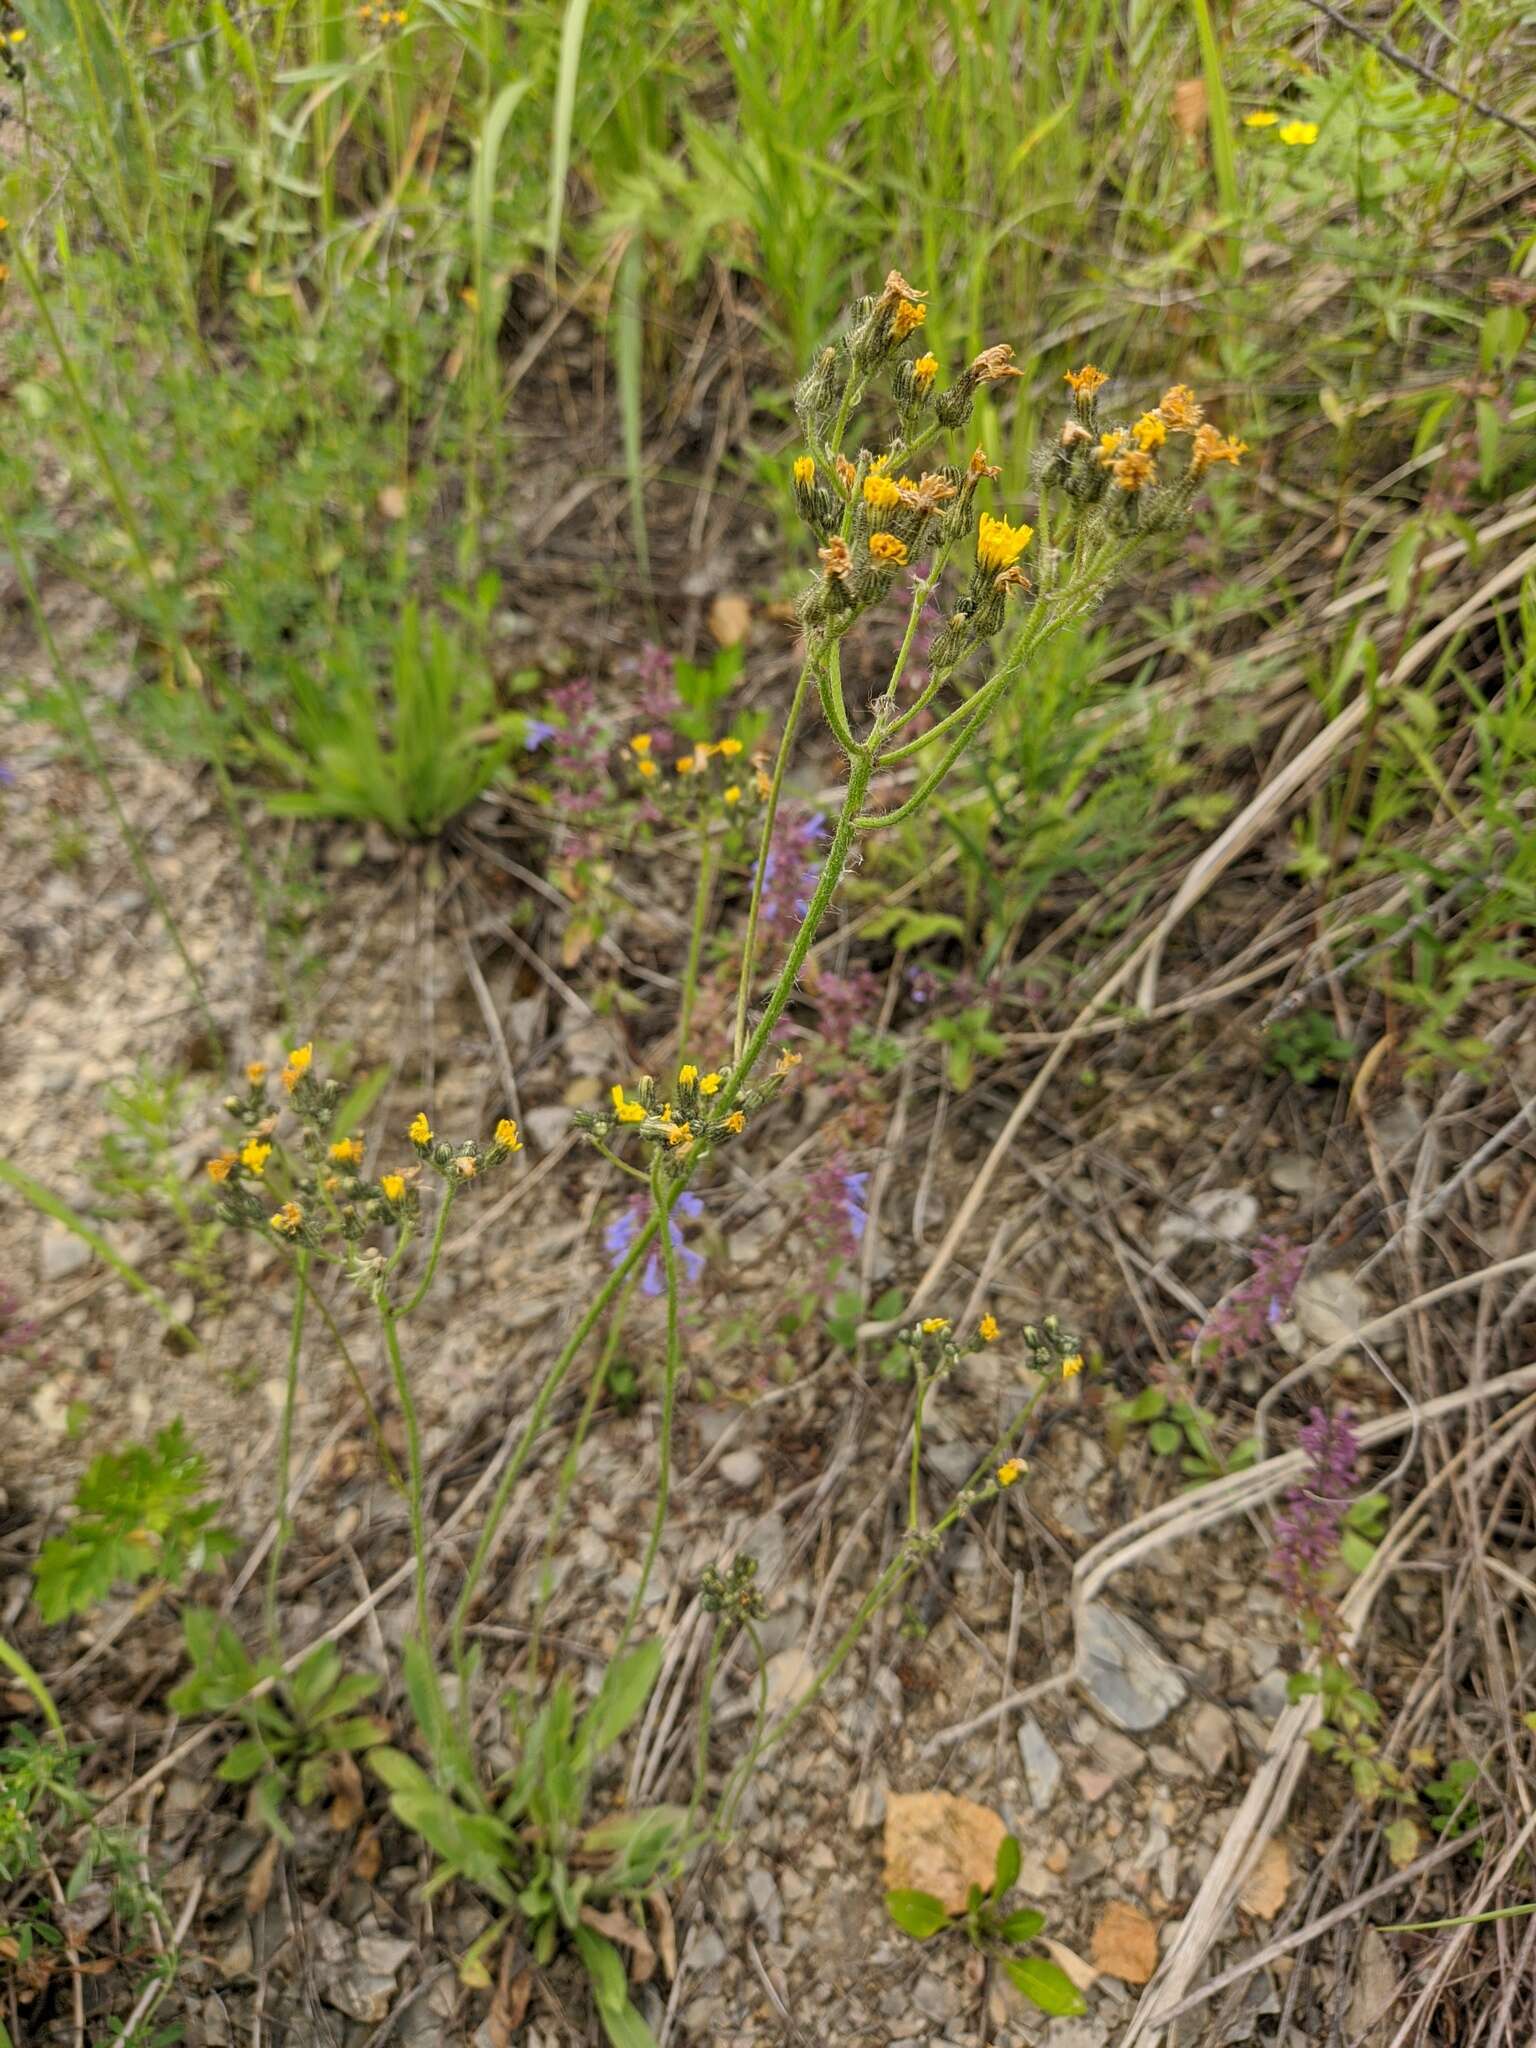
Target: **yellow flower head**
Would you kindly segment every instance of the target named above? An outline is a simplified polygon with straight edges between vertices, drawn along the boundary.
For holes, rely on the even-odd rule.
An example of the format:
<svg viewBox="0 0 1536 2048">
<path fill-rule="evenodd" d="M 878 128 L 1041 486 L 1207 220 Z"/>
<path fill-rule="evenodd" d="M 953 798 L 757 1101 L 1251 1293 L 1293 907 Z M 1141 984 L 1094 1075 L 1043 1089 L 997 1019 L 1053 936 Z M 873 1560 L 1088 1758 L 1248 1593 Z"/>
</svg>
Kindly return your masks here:
<svg viewBox="0 0 1536 2048">
<path fill-rule="evenodd" d="M 268 1070 L 265 1062 L 257 1061 L 248 1064 L 245 1069 L 246 1076 L 248 1083 L 254 1087 L 260 1084 L 265 1078 Z"/>
<path fill-rule="evenodd" d="M 773 1072 L 779 1076 L 786 1076 L 797 1066 L 802 1063 L 803 1056 L 786 1048 L 781 1051 Z"/>
<path fill-rule="evenodd" d="M 425 1112 L 418 1112 L 408 1128 L 408 1135 L 412 1143 L 422 1147 L 432 1142 L 433 1135 L 432 1128 Z"/>
<path fill-rule="evenodd" d="M 1084 1361 L 1082 1355 L 1075 1353 L 1063 1360 L 1061 1368 L 1062 1378 L 1066 1380 L 1076 1377 L 1084 1369 Z"/>
<path fill-rule="evenodd" d="M 628 1100 L 625 1096 L 621 1085 L 615 1083 L 609 1091 L 617 1119 L 620 1123 L 631 1124 L 644 1122 L 646 1112 L 642 1104 Z"/>
<path fill-rule="evenodd" d="M 693 1135 L 690 1124 L 686 1122 L 679 1124 L 668 1122 L 663 1127 L 669 1146 L 676 1147 L 691 1141 Z"/>
<path fill-rule="evenodd" d="M 1249 112 L 1243 116 L 1243 125 L 1251 129 L 1262 129 L 1276 125 L 1280 119 L 1279 114 L 1271 110 L 1262 109 Z"/>
<path fill-rule="evenodd" d="M 743 750 L 743 743 L 735 737 L 728 736 L 719 741 L 716 746 L 716 752 L 723 758 L 731 759 L 740 755 Z"/>
<path fill-rule="evenodd" d="M 1026 1473 L 1027 1467 L 1023 1459 L 1013 1458 L 1006 1461 L 998 1467 L 996 1475 L 998 1485 L 1004 1489 L 1011 1487 Z"/>
<path fill-rule="evenodd" d="M 807 454 L 796 458 L 793 463 L 793 478 L 796 485 L 803 488 L 808 487 L 815 481 L 815 459 Z"/>
<path fill-rule="evenodd" d="M 313 1045 L 312 1041 L 290 1051 L 287 1057 L 287 1065 L 298 1076 L 309 1070 L 313 1056 Z"/>
<path fill-rule="evenodd" d="M 18 27 L 10 31 L 8 40 L 14 45 L 19 45 L 26 41 L 28 33 L 26 27 Z"/>
<path fill-rule="evenodd" d="M 353 1137 L 337 1141 L 329 1146 L 329 1158 L 340 1164 L 360 1164 L 364 1155 L 364 1145 L 362 1139 Z"/>
<path fill-rule="evenodd" d="M 272 1146 L 252 1137 L 240 1151 L 240 1162 L 253 1176 L 262 1177 L 265 1163 L 272 1151 Z"/>
<path fill-rule="evenodd" d="M 1124 445 L 1127 437 L 1123 431 L 1103 432 L 1099 438 L 1097 459 L 1101 467 L 1109 467 Z"/>
<path fill-rule="evenodd" d="M 224 1150 L 216 1157 L 206 1162 L 205 1170 L 212 1181 L 222 1184 L 226 1181 L 237 1157 L 233 1150 Z"/>
<path fill-rule="evenodd" d="M 1132 449 L 1118 456 L 1110 465 L 1112 478 L 1116 487 L 1129 494 L 1138 493 L 1156 480 L 1156 465 L 1151 455 L 1139 449 Z"/>
<path fill-rule="evenodd" d="M 677 1075 L 678 1085 L 682 1087 L 692 1086 L 699 1079 L 697 1066 L 688 1062 L 680 1067 Z"/>
<path fill-rule="evenodd" d="M 1187 385 L 1179 384 L 1169 388 L 1159 401 L 1157 412 L 1171 430 L 1193 432 L 1203 421 L 1203 410 L 1196 400 L 1193 392 Z"/>
<path fill-rule="evenodd" d="M 1148 412 L 1139 417 L 1131 428 L 1132 437 L 1143 452 L 1148 452 L 1163 445 L 1167 438 L 1167 424 L 1156 412 Z"/>
<path fill-rule="evenodd" d="M 741 1111 L 737 1110 L 730 1113 L 725 1120 L 725 1129 L 733 1134 L 739 1134 L 746 1128 L 746 1117 Z"/>
<path fill-rule="evenodd" d="M 675 763 L 675 772 L 680 775 L 685 775 L 693 773 L 697 764 L 694 755 L 690 753 L 680 756 Z"/>
<path fill-rule="evenodd" d="M 523 1149 L 517 1125 L 512 1119 L 500 1118 L 495 1126 L 494 1139 L 497 1146 L 511 1154 Z"/>
<path fill-rule="evenodd" d="M 903 299 L 897 303 L 893 314 L 892 327 L 897 342 L 903 340 L 926 321 L 927 308 L 925 304 Z"/>
<path fill-rule="evenodd" d="M 1090 363 L 1078 370 L 1065 372 L 1064 377 L 1076 400 L 1092 400 L 1109 380 L 1106 374 Z"/>
<path fill-rule="evenodd" d="M 722 801 L 729 806 L 734 806 L 740 802 L 742 792 L 739 785 L 730 785 L 722 791 Z"/>
<path fill-rule="evenodd" d="M 863 495 L 865 502 L 875 509 L 886 509 L 898 504 L 902 497 L 896 481 L 881 473 L 872 471 L 865 479 L 863 486 Z"/>
<path fill-rule="evenodd" d="M 1191 452 L 1190 474 L 1198 479 L 1213 464 L 1225 462 L 1238 467 L 1242 455 L 1248 452 L 1247 445 L 1233 438 L 1225 437 L 1212 424 L 1201 425 L 1194 435 Z"/>
<path fill-rule="evenodd" d="M 879 531 L 870 536 L 869 549 L 872 559 L 898 567 L 905 566 L 908 559 L 908 545 L 890 532 Z"/>
<path fill-rule="evenodd" d="M 980 517 L 977 538 L 977 562 L 981 568 L 995 572 L 1011 567 L 1018 559 L 1033 537 L 1033 529 L 1027 524 L 1012 525 L 1006 520 L 984 513 Z"/>
<path fill-rule="evenodd" d="M 935 380 L 939 367 L 937 357 L 931 353 L 926 353 L 913 362 L 912 369 L 914 380 L 925 393 Z"/>
<path fill-rule="evenodd" d="M 636 761 L 637 771 L 642 778 L 647 779 L 654 778 L 658 772 L 657 765 L 654 760 L 647 758 L 642 758 Z"/>
<path fill-rule="evenodd" d="M 397 1203 L 403 1200 L 406 1189 L 405 1177 L 397 1173 L 383 1175 L 380 1181 L 380 1188 L 386 1199 L 393 1203 Z"/>
<path fill-rule="evenodd" d="M 1319 132 L 1318 123 L 1300 120 L 1293 120 L 1280 128 L 1278 133 L 1281 143 L 1293 147 L 1308 147 L 1317 140 Z"/>
<path fill-rule="evenodd" d="M 644 758 L 650 755 L 653 747 L 653 736 L 649 733 L 641 733 L 631 738 L 628 744 L 632 753 L 639 758 Z"/>
<path fill-rule="evenodd" d="M 983 1341 L 989 1344 L 997 1341 L 1001 1334 L 1000 1327 L 996 1319 L 990 1312 L 982 1317 L 978 1327 L 978 1333 Z"/>
<path fill-rule="evenodd" d="M 291 1236 L 296 1235 L 302 1226 L 303 1213 L 297 1203 L 289 1201 L 270 1217 L 270 1226 L 279 1233 Z"/>
<path fill-rule="evenodd" d="M 699 1082 L 699 1092 L 707 1098 L 718 1092 L 723 1083 L 723 1077 L 718 1071 L 711 1071 L 703 1076 Z"/>
<path fill-rule="evenodd" d="M 948 1331 L 950 1326 L 948 1318 L 935 1316 L 924 1319 L 919 1326 L 922 1334 L 927 1336 L 938 1335 Z"/>
</svg>

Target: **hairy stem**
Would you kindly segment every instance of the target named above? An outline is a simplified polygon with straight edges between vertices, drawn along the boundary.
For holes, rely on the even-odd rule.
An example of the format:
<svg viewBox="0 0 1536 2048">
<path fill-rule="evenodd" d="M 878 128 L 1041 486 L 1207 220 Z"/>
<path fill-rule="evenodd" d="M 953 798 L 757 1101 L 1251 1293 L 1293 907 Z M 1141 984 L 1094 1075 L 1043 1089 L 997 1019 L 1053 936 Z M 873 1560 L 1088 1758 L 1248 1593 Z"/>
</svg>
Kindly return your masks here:
<svg viewBox="0 0 1536 2048">
<path fill-rule="evenodd" d="M 309 1292 L 309 1251 L 300 1249 L 297 1256 L 297 1285 L 295 1289 L 283 1399 L 277 1442 L 276 1505 L 277 1528 L 269 1559 L 266 1584 L 265 1623 L 269 1650 L 274 1657 L 279 1656 L 278 1599 L 282 1563 L 294 1530 L 289 1504 L 293 1420 L 297 1401 L 299 1365 L 305 1310 Z"/>
<path fill-rule="evenodd" d="M 755 964 L 758 926 L 772 839 L 784 780 L 814 667 L 814 657 L 808 656 L 799 675 L 778 748 L 761 825 L 758 852 L 751 893 L 737 995 L 732 1063 L 739 1063 L 746 1037 L 746 1021 Z"/>
</svg>

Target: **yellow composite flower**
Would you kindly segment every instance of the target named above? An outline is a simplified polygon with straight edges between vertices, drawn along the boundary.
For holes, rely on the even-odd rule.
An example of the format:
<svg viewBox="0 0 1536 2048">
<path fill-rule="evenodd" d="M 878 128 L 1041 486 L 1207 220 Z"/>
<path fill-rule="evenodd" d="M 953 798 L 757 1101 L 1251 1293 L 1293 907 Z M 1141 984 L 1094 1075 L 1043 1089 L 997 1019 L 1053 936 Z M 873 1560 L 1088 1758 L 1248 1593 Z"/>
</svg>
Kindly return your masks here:
<svg viewBox="0 0 1536 2048">
<path fill-rule="evenodd" d="M 880 531 L 871 535 L 869 545 L 870 556 L 875 560 L 898 567 L 905 566 L 908 560 L 908 548 L 906 543 L 890 532 Z"/>
<path fill-rule="evenodd" d="M 1001 1333 L 999 1324 L 994 1316 L 989 1312 L 982 1317 L 978 1327 L 978 1333 L 983 1341 L 990 1344 L 998 1340 Z"/>
<path fill-rule="evenodd" d="M 950 1327 L 948 1318 L 935 1316 L 924 1319 L 919 1326 L 923 1335 L 937 1335 L 946 1332 Z"/>
<path fill-rule="evenodd" d="M 1025 1462 L 1020 1459 L 1014 1458 L 1006 1461 L 998 1467 L 996 1476 L 999 1486 L 1005 1489 L 1012 1486 L 1023 1476 L 1027 1469 Z"/>
<path fill-rule="evenodd" d="M 403 1176 L 397 1173 L 383 1175 L 380 1182 L 381 1191 L 390 1202 L 398 1203 L 403 1199 L 406 1191 L 406 1183 Z"/>
<path fill-rule="evenodd" d="M 506 1151 L 514 1153 L 523 1149 L 516 1122 L 507 1118 L 501 1118 L 496 1124 L 494 1134 L 496 1144 Z"/>
<path fill-rule="evenodd" d="M 408 1128 L 408 1136 L 415 1145 L 426 1145 L 432 1141 L 433 1133 L 429 1120 L 424 1112 L 418 1112 Z"/>
<path fill-rule="evenodd" d="M 690 1086 L 698 1080 L 698 1070 L 695 1064 L 687 1063 L 679 1068 L 677 1078 L 680 1087 Z"/>
<path fill-rule="evenodd" d="M 1129 494 L 1137 493 L 1156 481 L 1157 473 L 1156 465 L 1151 455 L 1140 449 L 1132 449 L 1116 457 L 1109 467 L 1116 487 Z"/>
<path fill-rule="evenodd" d="M 730 1113 L 725 1120 L 725 1129 L 733 1134 L 739 1134 L 746 1128 L 746 1117 L 741 1111 L 737 1110 Z"/>
<path fill-rule="evenodd" d="M 897 481 L 879 472 L 871 472 L 865 479 L 862 493 L 866 503 L 876 509 L 887 509 L 901 502 L 901 494 Z"/>
<path fill-rule="evenodd" d="M 1251 129 L 1262 129 L 1277 125 L 1280 119 L 1279 114 L 1266 108 L 1250 112 L 1243 116 L 1243 125 Z"/>
<path fill-rule="evenodd" d="M 727 736 L 719 741 L 716 745 L 716 752 L 723 758 L 730 759 L 740 755 L 743 750 L 743 742 L 732 736 Z"/>
<path fill-rule="evenodd" d="M 1027 524 L 1012 525 L 1008 520 L 983 513 L 980 518 L 977 537 L 977 562 L 981 568 L 995 572 L 1012 567 L 1033 538 L 1033 529 Z"/>
<path fill-rule="evenodd" d="M 1319 130 L 1317 123 L 1301 120 L 1293 120 L 1280 128 L 1278 132 L 1279 140 L 1287 146 L 1309 146 L 1317 141 Z"/>
<path fill-rule="evenodd" d="M 1084 1367 L 1084 1361 L 1081 1354 L 1075 1353 L 1063 1360 L 1061 1370 L 1063 1379 L 1071 1379 L 1081 1373 Z"/>
<path fill-rule="evenodd" d="M 226 1181 L 237 1157 L 236 1153 L 231 1150 L 224 1150 L 214 1158 L 207 1161 L 205 1169 L 210 1179 L 217 1183 L 222 1183 Z"/>
<path fill-rule="evenodd" d="M 1089 362 L 1079 370 L 1064 372 L 1064 378 L 1076 399 L 1092 399 L 1108 381 L 1108 375 Z"/>
<path fill-rule="evenodd" d="M 786 1076 L 804 1060 L 802 1055 L 786 1048 L 781 1050 L 773 1072 L 779 1076 Z"/>
<path fill-rule="evenodd" d="M 913 376 L 920 389 L 926 391 L 936 377 L 939 365 L 936 356 L 931 353 L 926 353 L 914 361 L 912 365 Z"/>
<path fill-rule="evenodd" d="M 632 753 L 638 757 L 643 758 L 650 755 L 653 745 L 653 736 L 647 732 L 636 735 L 630 739 L 628 744 Z"/>
<path fill-rule="evenodd" d="M 272 1146 L 252 1137 L 240 1151 L 240 1161 L 250 1173 L 257 1177 L 262 1177 L 265 1163 L 272 1151 Z"/>
<path fill-rule="evenodd" d="M 268 1070 L 265 1062 L 255 1061 L 247 1065 L 245 1071 L 247 1081 L 253 1086 L 257 1086 L 264 1080 Z"/>
<path fill-rule="evenodd" d="M 740 802 L 742 792 L 739 785 L 730 785 L 722 791 L 722 801 L 729 806 L 734 806 Z"/>
<path fill-rule="evenodd" d="M 1167 423 L 1155 412 L 1148 412 L 1139 417 L 1133 424 L 1131 433 L 1139 449 L 1147 453 L 1163 445 L 1167 438 Z"/>
<path fill-rule="evenodd" d="M 297 1203 L 289 1201 L 270 1217 L 270 1225 L 274 1230 L 286 1235 L 296 1235 L 302 1226 L 303 1213 Z"/>
<path fill-rule="evenodd" d="M 815 459 L 807 454 L 795 458 L 793 465 L 793 476 L 796 486 L 807 487 L 813 483 L 815 475 Z"/>
<path fill-rule="evenodd" d="M 901 340 L 925 322 L 927 313 L 926 305 L 903 299 L 897 304 L 893 316 L 893 331 L 897 340 Z"/>
<path fill-rule="evenodd" d="M 1161 418 L 1171 430 L 1192 432 L 1202 424 L 1203 411 L 1190 387 L 1183 384 L 1176 384 L 1165 391 L 1156 409 Z"/>
<path fill-rule="evenodd" d="M 364 1155 L 364 1146 L 362 1140 L 354 1137 L 340 1140 L 330 1145 L 328 1149 L 330 1159 L 341 1164 L 360 1164 Z"/>
<path fill-rule="evenodd" d="M 622 1123 L 631 1124 L 639 1123 L 645 1120 L 646 1112 L 642 1104 L 626 1099 L 621 1084 L 613 1084 L 610 1094 L 617 1120 Z"/>
</svg>

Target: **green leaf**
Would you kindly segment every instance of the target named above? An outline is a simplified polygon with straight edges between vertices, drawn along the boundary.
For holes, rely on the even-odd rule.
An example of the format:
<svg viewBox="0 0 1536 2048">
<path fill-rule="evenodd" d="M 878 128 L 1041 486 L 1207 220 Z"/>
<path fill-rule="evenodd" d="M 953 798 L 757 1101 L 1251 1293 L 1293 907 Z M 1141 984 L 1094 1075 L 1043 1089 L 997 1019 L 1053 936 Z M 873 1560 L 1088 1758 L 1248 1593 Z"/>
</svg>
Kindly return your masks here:
<svg viewBox="0 0 1536 2048">
<path fill-rule="evenodd" d="M 333 1643 L 322 1643 L 300 1664 L 288 1682 L 288 1689 L 295 1709 L 302 1720 L 308 1721 L 341 1676 L 342 1664 L 340 1654 Z"/>
<path fill-rule="evenodd" d="M 588 0 L 567 0 L 562 21 L 551 145 L 546 230 L 546 260 L 551 281 L 554 277 L 560 241 L 566 182 L 569 171 L 577 85 Z"/>
<path fill-rule="evenodd" d="M 1340 1554 L 1344 1562 L 1351 1571 L 1357 1574 L 1364 1572 L 1376 1555 L 1377 1546 L 1356 1531 L 1346 1528 L 1340 1535 Z"/>
<path fill-rule="evenodd" d="M 594 1994 L 600 2013 L 615 2013 L 628 2003 L 628 1985 L 623 1961 L 615 1945 L 589 1928 L 578 1924 L 573 1936 L 578 1953 L 592 1983 Z"/>
<path fill-rule="evenodd" d="M 1148 1443 L 1155 1454 L 1162 1456 L 1170 1455 L 1180 1449 L 1183 1441 L 1183 1433 L 1176 1423 L 1165 1419 L 1152 1424 L 1148 1431 Z"/>
<path fill-rule="evenodd" d="M 1132 1400 L 1120 1404 L 1117 1412 L 1123 1420 L 1130 1423 L 1141 1424 L 1152 1422 L 1164 1415 L 1168 1404 L 1167 1394 L 1162 1388 L 1150 1386 Z"/>
<path fill-rule="evenodd" d="M 1017 1840 L 1011 1834 L 1004 1837 L 997 1852 L 991 1896 L 994 1901 L 1001 1900 L 1017 1881 L 1020 1873 L 1022 1860 L 1020 1846 Z"/>
<path fill-rule="evenodd" d="M 659 1672 L 663 1646 L 658 1638 L 636 1648 L 607 1669 L 599 1693 L 584 1718 L 576 1739 L 577 1754 L 586 1765 L 592 1763 L 613 1745 L 643 1710 Z"/>
<path fill-rule="evenodd" d="M 884 1894 L 887 1913 L 899 1928 L 920 1941 L 929 1939 L 950 1924 L 950 1916 L 943 1904 L 931 1894 L 915 1889 L 893 1889 Z"/>
<path fill-rule="evenodd" d="M 1048 1960 L 1033 1958 L 1005 1958 L 1003 1967 L 1012 1982 L 1022 1995 L 1042 2011 L 1051 2016 L 1072 2016 L 1084 2014 L 1088 2008 L 1082 1994 L 1058 1965 Z"/>
<path fill-rule="evenodd" d="M 1032 1940 L 1040 1933 L 1046 1923 L 1044 1914 L 1034 1909 L 1021 1909 L 1008 1915 L 998 1925 L 999 1936 L 1007 1942 L 1019 1944 Z"/>
<path fill-rule="evenodd" d="M 237 1743 L 219 1766 L 216 1775 L 223 1782 L 237 1784 L 247 1783 L 270 1763 L 270 1754 L 265 1744 L 256 1738 L 248 1738 Z"/>
</svg>

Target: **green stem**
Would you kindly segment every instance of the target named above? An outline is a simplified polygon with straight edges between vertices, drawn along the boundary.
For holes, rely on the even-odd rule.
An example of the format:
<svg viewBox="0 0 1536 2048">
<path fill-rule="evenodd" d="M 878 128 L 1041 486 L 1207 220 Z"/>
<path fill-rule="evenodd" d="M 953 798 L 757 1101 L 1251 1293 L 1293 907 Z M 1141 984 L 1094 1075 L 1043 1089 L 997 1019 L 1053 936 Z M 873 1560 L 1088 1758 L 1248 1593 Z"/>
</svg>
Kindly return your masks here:
<svg viewBox="0 0 1536 2048">
<path fill-rule="evenodd" d="M 698 984 L 698 978 L 703 940 L 718 861 L 718 848 L 705 823 L 700 829 L 701 843 L 690 936 L 681 997 L 677 1039 L 680 1060 L 686 1057 Z"/>
<path fill-rule="evenodd" d="M 319 1310 L 335 1343 L 353 1387 L 363 1405 L 371 1435 L 389 1484 L 398 1492 L 404 1494 L 405 1483 L 395 1459 L 385 1439 L 375 1406 L 329 1304 L 311 1276 L 306 1273 L 303 1280 L 311 1299 Z"/>
<path fill-rule="evenodd" d="M 885 693 L 893 702 L 908 661 L 923 608 L 945 569 L 953 543 L 948 543 L 939 550 L 929 575 L 915 587 L 905 633 Z M 905 721 L 905 717 L 895 721 L 889 730 L 896 730 Z M 905 716 L 909 718 L 918 707 L 914 706 Z M 919 698 L 918 705 L 927 700 Z"/>
<path fill-rule="evenodd" d="M 671 1207 L 681 1189 L 680 1181 L 668 1186 L 664 1176 L 664 1158 L 659 1148 L 655 1154 L 651 1177 L 652 1210 L 660 1225 L 659 1235 L 666 1293 L 666 1340 L 657 1497 L 641 1572 L 609 1663 L 614 1664 L 623 1653 L 641 1611 L 659 1549 L 669 1503 L 676 1392 L 681 1365 L 677 1261 L 670 1221 Z"/>
<path fill-rule="evenodd" d="M 412 1539 L 418 1635 L 424 1652 L 429 1652 L 431 1640 L 428 1595 L 428 1561 L 423 1502 L 423 1474 L 419 1417 L 401 1353 L 396 1327 L 397 1317 L 386 1299 L 379 1299 L 378 1310 L 383 1327 L 393 1380 L 405 1423 L 407 1442 L 407 1499 Z"/>
<path fill-rule="evenodd" d="M 281 1655 L 277 1616 L 281 1565 L 294 1530 L 289 1506 L 293 1420 L 297 1401 L 299 1365 L 306 1299 L 309 1291 L 309 1253 L 302 1249 L 297 1256 L 298 1284 L 295 1289 L 283 1402 L 278 1434 L 276 1487 L 277 1527 L 268 1564 L 265 1611 L 265 1622 L 269 1650 L 274 1657 Z"/>
<path fill-rule="evenodd" d="M 752 1735 L 747 1754 L 755 1759 L 760 1750 L 766 1726 L 768 1709 L 768 1660 L 759 1630 L 750 1616 L 743 1616 L 743 1627 L 752 1644 L 757 1664 L 757 1698 Z M 729 1836 L 740 1800 L 750 1780 L 750 1770 L 743 1773 L 739 1764 L 727 1782 L 716 1818 L 716 1833 L 722 1840 Z"/>
<path fill-rule="evenodd" d="M 657 1234 L 659 1219 L 653 1214 L 638 1232 L 634 1242 L 591 1301 L 576 1328 L 545 1377 L 485 1515 L 481 1533 L 454 1607 L 451 1624 L 452 1657 L 456 1670 L 463 1671 L 463 1640 L 470 1609 L 495 1543 L 512 1491 L 520 1478 L 552 1402 L 582 1346 L 630 1275 L 637 1269 Z"/>
<path fill-rule="evenodd" d="M 851 757 L 858 751 L 858 744 L 853 735 L 847 715 L 840 672 L 840 645 L 835 639 L 827 649 L 826 657 L 817 674 L 818 691 L 827 721 L 844 752 Z"/>
<path fill-rule="evenodd" d="M 922 1363 L 919 1359 L 915 1365 L 917 1384 L 909 1468 L 908 1503 L 908 1534 L 917 1532 L 920 1516 L 920 1468 L 922 1437 L 925 1403 L 932 1380 L 924 1375 Z"/>
<path fill-rule="evenodd" d="M 62 1742 L 65 1738 L 65 1731 L 56 1705 L 46 1684 L 27 1659 L 2 1636 L 0 1636 L 0 1666 L 8 1670 L 34 1700 L 50 1729 Z"/>
<path fill-rule="evenodd" d="M 403 1307 L 393 1313 L 396 1321 L 404 1320 L 417 1308 L 430 1288 L 436 1273 L 449 1217 L 457 1192 L 453 1185 L 446 1183 L 429 1251 L 427 1264 L 420 1282 Z"/>
<path fill-rule="evenodd" d="M 733 1047 L 733 1063 L 739 1063 L 746 1036 L 746 1022 L 752 979 L 756 963 L 756 946 L 762 896 L 764 890 L 772 840 L 784 779 L 814 666 L 814 657 L 808 655 L 799 676 L 781 737 L 762 820 L 757 857 L 749 905 L 743 957 L 738 986 Z"/>
<path fill-rule="evenodd" d="M 689 1805 L 686 1834 L 691 1835 L 704 1797 L 707 1774 L 713 1691 L 718 1668 L 720 1648 L 727 1624 L 723 1618 L 716 1621 L 707 1655 L 700 1700 L 698 1734 L 695 1753 L 695 1782 Z"/>
</svg>

